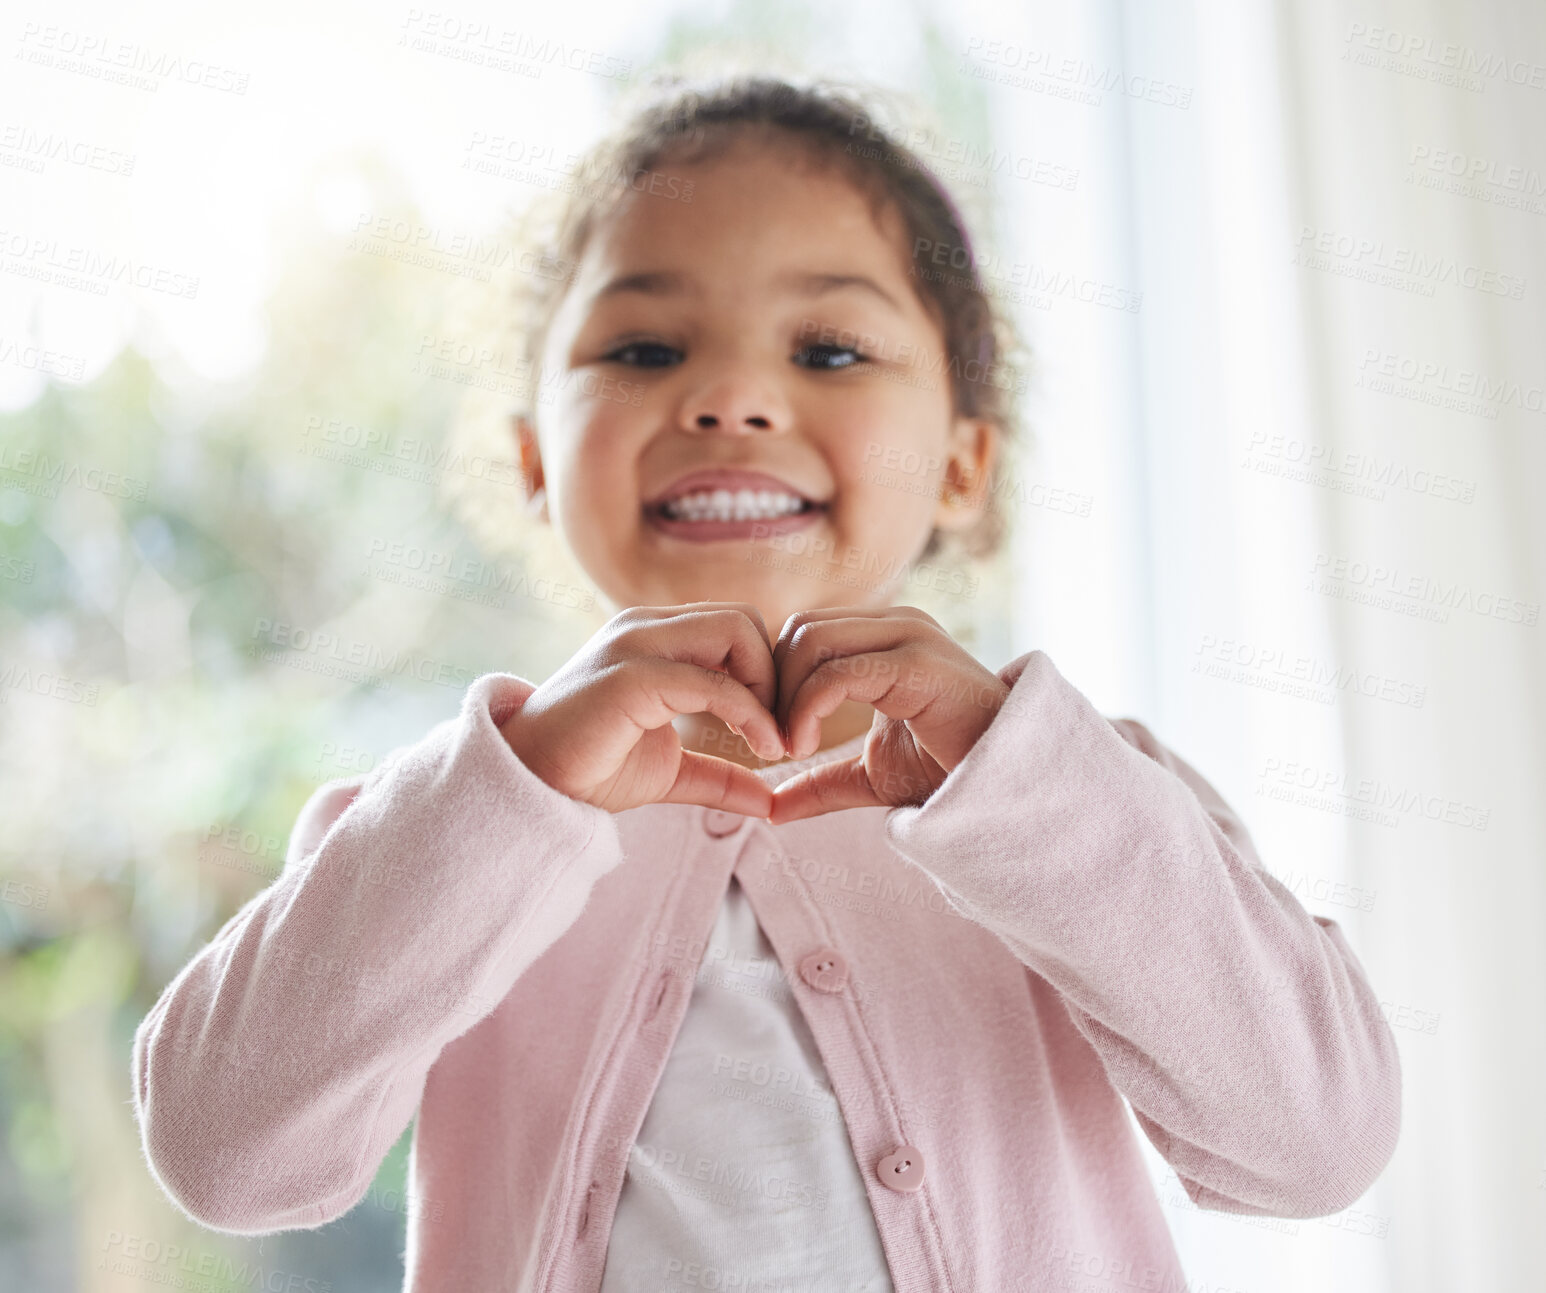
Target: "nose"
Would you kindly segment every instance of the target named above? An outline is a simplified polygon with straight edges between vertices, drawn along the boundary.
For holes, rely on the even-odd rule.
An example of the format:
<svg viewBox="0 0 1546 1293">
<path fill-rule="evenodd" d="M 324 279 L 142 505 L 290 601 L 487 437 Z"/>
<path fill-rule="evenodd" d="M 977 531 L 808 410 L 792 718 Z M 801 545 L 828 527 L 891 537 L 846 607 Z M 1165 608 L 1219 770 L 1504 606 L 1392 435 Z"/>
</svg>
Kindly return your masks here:
<svg viewBox="0 0 1546 1293">
<path fill-rule="evenodd" d="M 784 429 L 789 423 L 788 409 L 776 386 L 749 366 L 727 366 L 694 388 L 684 399 L 680 409 L 679 423 L 682 429 L 692 431 L 720 431 L 738 434 Z"/>
</svg>

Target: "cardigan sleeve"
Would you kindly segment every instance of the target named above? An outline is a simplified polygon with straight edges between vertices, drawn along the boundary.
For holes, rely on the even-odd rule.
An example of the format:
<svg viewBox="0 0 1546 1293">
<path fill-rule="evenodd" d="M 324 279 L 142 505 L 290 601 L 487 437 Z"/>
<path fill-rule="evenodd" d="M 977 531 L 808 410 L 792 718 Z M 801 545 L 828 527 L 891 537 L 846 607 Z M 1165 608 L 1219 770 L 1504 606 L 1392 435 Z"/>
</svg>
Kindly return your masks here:
<svg viewBox="0 0 1546 1293">
<path fill-rule="evenodd" d="M 1395 1037 L 1353 951 L 1335 921 L 1313 916 L 1264 868 L 1240 819 L 1201 776 L 1135 720 L 1103 718 L 1041 651 L 1031 651 L 998 672 L 1011 694 L 977 743 L 924 804 L 888 810 L 884 828 L 895 849 L 934 878 L 953 907 L 994 933 L 1029 969 L 1057 988 L 1139 1123 L 1199 1206 L 1222 1211 L 1289 1217 L 1323 1216 L 1349 1206 L 1366 1191 L 1393 1155 L 1400 1125 L 1401 1079 Z"/>
<path fill-rule="evenodd" d="M 135 1032 L 132 1051 L 133 1104 L 144 1153 L 161 1187 L 195 1222 L 244 1235 L 320 1225 L 345 1213 L 364 1196 L 380 1163 L 414 1115 L 430 1067 L 442 1049 L 496 1007 L 526 968 L 576 921 L 596 881 L 620 862 L 623 853 L 614 817 L 549 787 L 515 756 L 498 727 L 536 688 L 513 674 L 491 673 L 477 678 L 465 691 L 458 716 L 438 724 L 416 743 L 395 750 L 370 775 L 327 782 L 313 793 L 296 820 L 281 875 L 237 912 L 172 980 Z"/>
</svg>

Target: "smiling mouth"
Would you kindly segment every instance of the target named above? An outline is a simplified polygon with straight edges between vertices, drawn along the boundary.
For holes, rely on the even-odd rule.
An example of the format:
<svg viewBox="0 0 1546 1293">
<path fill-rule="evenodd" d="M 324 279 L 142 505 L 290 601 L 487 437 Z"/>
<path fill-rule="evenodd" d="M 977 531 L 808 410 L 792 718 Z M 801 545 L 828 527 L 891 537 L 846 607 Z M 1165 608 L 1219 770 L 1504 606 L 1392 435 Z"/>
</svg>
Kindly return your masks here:
<svg viewBox="0 0 1546 1293">
<path fill-rule="evenodd" d="M 653 519 L 678 523 L 770 523 L 826 510 L 826 504 L 785 491 L 718 488 L 691 491 L 644 507 L 645 514 Z"/>
<path fill-rule="evenodd" d="M 671 540 L 690 543 L 741 542 L 769 539 L 819 524 L 830 505 L 783 490 L 732 490 L 722 488 L 693 490 L 642 506 L 645 523 L 656 532 Z"/>
</svg>

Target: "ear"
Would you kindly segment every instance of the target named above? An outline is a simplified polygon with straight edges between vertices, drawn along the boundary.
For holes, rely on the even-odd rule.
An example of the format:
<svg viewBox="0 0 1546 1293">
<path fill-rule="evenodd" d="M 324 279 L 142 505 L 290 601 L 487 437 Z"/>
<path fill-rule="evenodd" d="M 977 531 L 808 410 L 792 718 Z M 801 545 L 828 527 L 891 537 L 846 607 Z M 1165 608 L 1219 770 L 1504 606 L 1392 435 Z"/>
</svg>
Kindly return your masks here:
<svg viewBox="0 0 1546 1293">
<path fill-rule="evenodd" d="M 952 531 L 966 530 L 976 523 L 987 510 L 991 478 L 999 457 L 1001 431 L 996 423 L 988 419 L 960 416 L 953 421 L 948 447 L 948 455 L 935 521 L 937 528 Z"/>
<path fill-rule="evenodd" d="M 549 522 L 546 492 L 538 438 L 533 424 L 521 413 L 512 413 L 511 418 L 517 445 L 519 468 L 525 492 L 528 512 L 542 522 Z"/>
</svg>

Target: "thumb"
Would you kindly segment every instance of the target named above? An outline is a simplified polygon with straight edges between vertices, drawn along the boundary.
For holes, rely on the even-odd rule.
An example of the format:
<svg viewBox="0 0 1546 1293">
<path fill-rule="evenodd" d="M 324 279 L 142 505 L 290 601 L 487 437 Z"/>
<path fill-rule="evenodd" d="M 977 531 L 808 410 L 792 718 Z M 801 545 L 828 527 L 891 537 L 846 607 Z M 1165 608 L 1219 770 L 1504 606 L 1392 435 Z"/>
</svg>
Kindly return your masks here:
<svg viewBox="0 0 1546 1293">
<path fill-rule="evenodd" d="M 676 780 L 659 802 L 691 803 L 753 817 L 767 817 L 773 802 L 771 788 L 751 770 L 726 760 L 692 751 L 683 751 Z"/>
<path fill-rule="evenodd" d="M 861 754 L 817 765 L 780 783 L 772 797 L 771 823 L 777 824 L 843 809 L 887 805 L 872 788 Z"/>
</svg>

